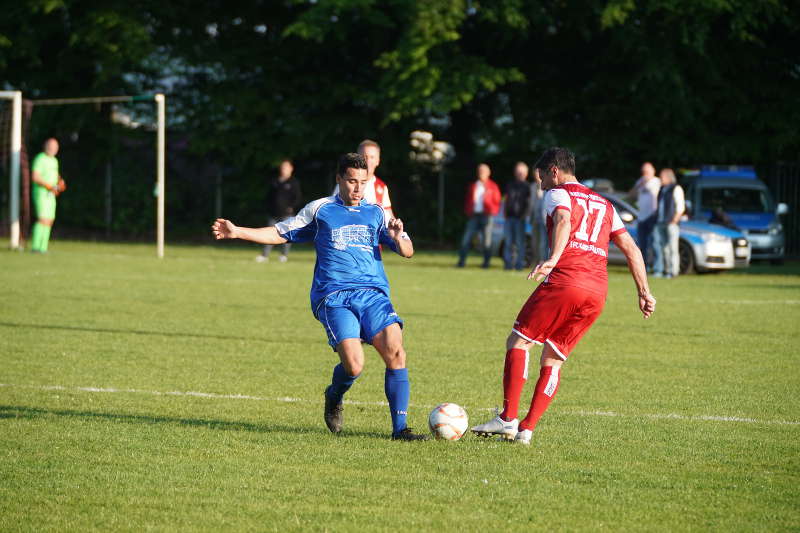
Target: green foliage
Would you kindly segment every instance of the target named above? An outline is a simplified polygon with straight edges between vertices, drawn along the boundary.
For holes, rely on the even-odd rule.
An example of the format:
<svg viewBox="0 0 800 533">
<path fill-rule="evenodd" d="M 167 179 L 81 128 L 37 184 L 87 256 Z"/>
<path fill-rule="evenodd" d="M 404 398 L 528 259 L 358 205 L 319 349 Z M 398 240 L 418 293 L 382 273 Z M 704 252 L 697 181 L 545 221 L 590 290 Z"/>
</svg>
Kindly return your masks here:
<svg viewBox="0 0 800 533">
<path fill-rule="evenodd" d="M 322 421 L 322 393 L 336 359 L 306 299 L 314 266 L 313 253 L 303 245 L 293 249 L 288 263 L 255 264 L 258 247 L 219 243 L 212 247 L 167 247 L 165 260 L 155 259 L 155 246 L 73 243 L 55 239 L 47 256 L 0 251 L 6 281 L 0 331 L 3 370 L 0 388 L 0 530 L 387 531 L 403 527 L 419 531 L 508 530 L 795 530 L 800 524 L 800 375 L 797 364 L 800 281 L 798 264 L 752 272 L 651 280 L 659 305 L 654 318 L 642 321 L 629 273 L 612 267 L 607 308 L 564 365 L 559 392 L 537 428 L 530 449 L 467 436 L 459 442 L 396 443 L 389 440 L 389 418 L 383 390 L 383 364 L 368 345 L 365 371 L 347 397 L 345 430 L 339 438 L 329 434 Z M 398 312 L 405 320 L 404 337 L 412 384 L 410 422 L 423 431 L 430 408 L 444 400 L 464 404 L 473 424 L 485 421 L 502 398 L 501 381 L 505 338 L 515 314 L 534 286 L 519 273 L 473 268 L 454 270 L 452 255 L 421 253 L 409 260 L 389 255 L 386 266 Z M 525 411 L 535 375 L 535 352 L 521 407 Z"/>
<path fill-rule="evenodd" d="M 376 138 L 384 147 L 382 172 L 405 211 L 427 203 L 431 191 L 414 184 L 408 158 L 407 134 L 422 127 L 455 144 L 457 158 L 448 170 L 456 199 L 478 160 L 490 160 L 502 183 L 515 159 L 533 160 L 544 147 L 557 143 L 577 150 L 580 175 L 600 175 L 617 180 L 622 187 L 635 177 L 641 159 L 654 160 L 658 166 L 709 163 L 764 163 L 797 157 L 800 80 L 795 50 L 800 34 L 800 12 L 795 3 L 772 0 L 579 0 L 570 2 L 446 0 L 352 0 L 212 2 L 108 3 L 89 7 L 75 0 L 24 0 L 0 12 L 0 77 L 30 97 L 167 91 L 172 134 L 190 138 L 190 151 L 226 169 L 228 204 L 247 212 L 260 207 L 253 192 L 283 156 L 298 159 L 311 194 L 329 191 L 333 158 L 366 137 Z"/>
</svg>

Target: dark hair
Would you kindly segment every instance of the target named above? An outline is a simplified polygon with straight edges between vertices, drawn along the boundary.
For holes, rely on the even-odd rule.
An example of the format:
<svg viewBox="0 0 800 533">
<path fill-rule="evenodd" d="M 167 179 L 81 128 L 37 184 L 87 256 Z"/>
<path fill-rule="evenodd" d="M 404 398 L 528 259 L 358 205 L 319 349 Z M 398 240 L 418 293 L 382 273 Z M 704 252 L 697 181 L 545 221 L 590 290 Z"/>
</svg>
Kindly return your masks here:
<svg viewBox="0 0 800 533">
<path fill-rule="evenodd" d="M 351 168 L 356 169 L 367 169 L 366 159 L 361 155 L 357 153 L 347 153 L 340 156 L 337 164 L 336 175 L 344 177 L 347 169 Z"/>
<path fill-rule="evenodd" d="M 536 169 L 545 170 L 553 166 L 570 175 L 575 175 L 575 156 L 570 150 L 559 147 L 551 147 L 544 152 L 534 166 Z"/>
</svg>

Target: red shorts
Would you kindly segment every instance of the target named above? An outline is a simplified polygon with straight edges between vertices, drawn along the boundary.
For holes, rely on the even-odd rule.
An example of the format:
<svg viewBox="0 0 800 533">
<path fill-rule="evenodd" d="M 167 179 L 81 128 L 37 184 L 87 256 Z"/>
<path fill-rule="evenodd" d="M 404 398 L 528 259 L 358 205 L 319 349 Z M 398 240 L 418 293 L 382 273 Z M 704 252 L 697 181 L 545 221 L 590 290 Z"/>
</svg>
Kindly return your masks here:
<svg viewBox="0 0 800 533">
<path fill-rule="evenodd" d="M 558 285 L 551 285 L 542 283 L 532 294 L 522 308 L 517 317 L 512 330 L 526 340 L 539 344 L 548 343 L 560 358 L 566 359 L 574 347 L 588 330 L 601 313 L 605 303 L 605 296 L 582 288 Z"/>
</svg>

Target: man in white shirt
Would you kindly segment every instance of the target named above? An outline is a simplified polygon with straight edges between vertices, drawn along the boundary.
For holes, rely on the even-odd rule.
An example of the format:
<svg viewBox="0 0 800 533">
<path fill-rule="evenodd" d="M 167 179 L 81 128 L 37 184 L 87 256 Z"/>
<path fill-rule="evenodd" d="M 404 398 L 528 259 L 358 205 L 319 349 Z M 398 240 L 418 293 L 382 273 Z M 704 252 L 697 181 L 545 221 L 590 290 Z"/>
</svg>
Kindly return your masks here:
<svg viewBox="0 0 800 533">
<path fill-rule="evenodd" d="M 639 215 L 637 230 L 637 240 L 648 269 L 652 270 L 654 259 L 651 255 L 653 251 L 652 235 L 654 230 L 656 219 L 658 194 L 661 187 L 661 181 L 656 177 L 654 166 L 649 162 L 644 162 L 641 168 L 642 174 L 628 194 L 629 198 L 636 196 Z"/>
</svg>

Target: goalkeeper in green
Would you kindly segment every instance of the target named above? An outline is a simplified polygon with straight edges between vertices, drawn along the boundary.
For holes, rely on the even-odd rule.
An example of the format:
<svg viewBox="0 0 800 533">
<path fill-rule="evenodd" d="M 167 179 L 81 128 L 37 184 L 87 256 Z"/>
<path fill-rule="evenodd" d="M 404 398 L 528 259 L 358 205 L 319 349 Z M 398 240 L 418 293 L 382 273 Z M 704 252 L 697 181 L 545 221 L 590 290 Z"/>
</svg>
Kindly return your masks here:
<svg viewBox="0 0 800 533">
<path fill-rule="evenodd" d="M 59 164 L 56 158 L 59 148 L 59 142 L 54 138 L 48 138 L 44 144 L 43 151 L 34 158 L 32 165 L 32 175 L 33 187 L 32 194 L 37 220 L 33 227 L 31 242 L 31 251 L 39 253 L 47 253 L 50 234 L 55 217 L 56 207 L 56 197 L 67 188 L 59 173 Z"/>
</svg>

